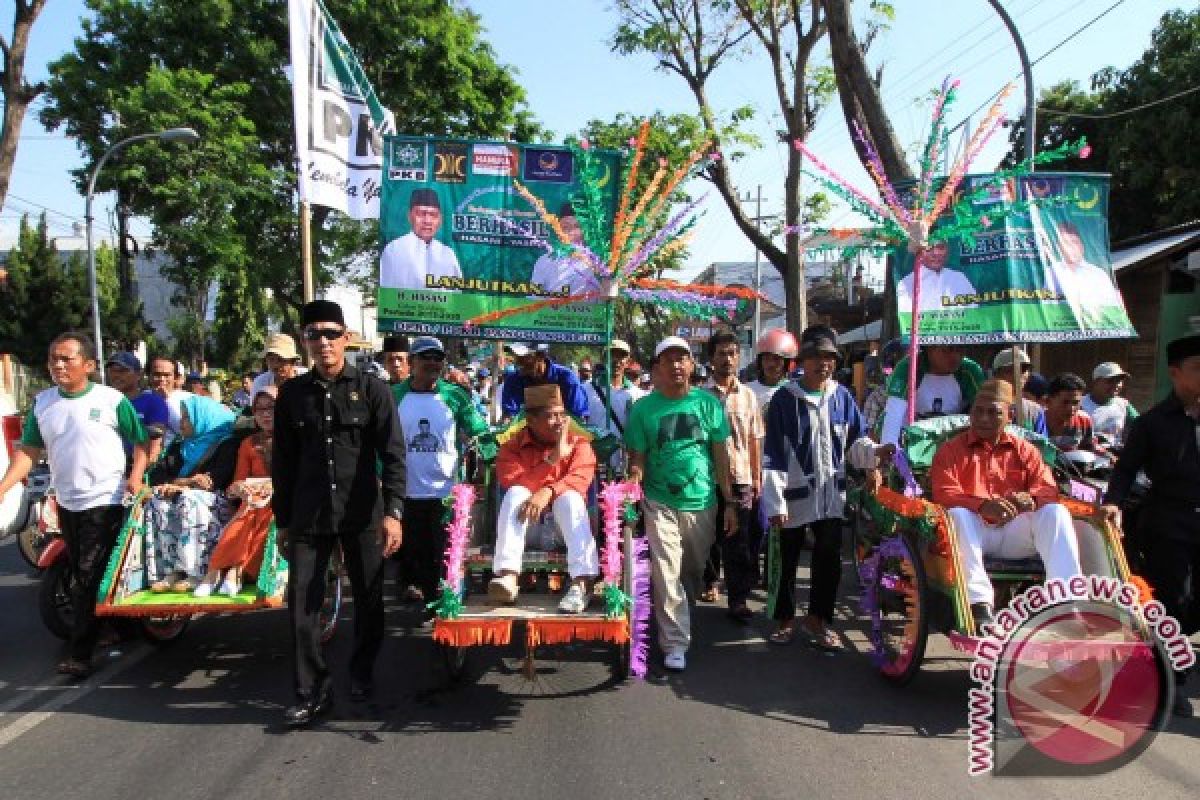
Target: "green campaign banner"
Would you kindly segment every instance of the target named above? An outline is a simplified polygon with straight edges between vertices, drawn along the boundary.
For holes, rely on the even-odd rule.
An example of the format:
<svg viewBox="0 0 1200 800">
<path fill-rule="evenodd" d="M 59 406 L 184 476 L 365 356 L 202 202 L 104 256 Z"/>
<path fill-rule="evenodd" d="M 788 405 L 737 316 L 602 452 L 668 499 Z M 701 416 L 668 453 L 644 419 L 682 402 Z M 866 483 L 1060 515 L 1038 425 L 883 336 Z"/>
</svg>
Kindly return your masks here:
<svg viewBox="0 0 1200 800">
<path fill-rule="evenodd" d="M 969 242 L 956 238 L 929 247 L 920 277 L 919 335 L 922 342 L 974 344 L 1066 341 L 1136 337 L 1112 274 L 1107 223 L 1109 176 L 1098 173 L 1033 173 L 1003 180 L 974 202 L 972 211 L 984 215 L 985 227 Z M 900 330 L 907 335 L 911 330 L 914 255 L 905 251 L 897 256 L 893 276 Z M 966 176 L 959 191 L 969 193 L 996 179 L 991 174 Z M 1036 198 L 1039 204 L 1021 212 L 1010 204 Z"/>
<path fill-rule="evenodd" d="M 605 337 L 604 303 L 551 307 L 467 329 L 465 320 L 537 300 L 594 291 L 599 287 L 591 269 L 583 263 L 547 249 L 542 242 L 558 240 L 534 207 L 514 187 L 518 181 L 552 214 L 558 215 L 564 235 L 577 242 L 583 237 L 569 202 L 579 189 L 579 175 L 572 150 L 559 146 L 395 135 L 385 137 L 380 222 L 381 250 L 378 297 L 378 330 L 491 339 L 521 339 L 574 343 L 600 343 Z M 599 152 L 607 176 L 599 186 L 609 207 L 609 225 L 616 210 L 620 176 L 620 154 Z"/>
</svg>

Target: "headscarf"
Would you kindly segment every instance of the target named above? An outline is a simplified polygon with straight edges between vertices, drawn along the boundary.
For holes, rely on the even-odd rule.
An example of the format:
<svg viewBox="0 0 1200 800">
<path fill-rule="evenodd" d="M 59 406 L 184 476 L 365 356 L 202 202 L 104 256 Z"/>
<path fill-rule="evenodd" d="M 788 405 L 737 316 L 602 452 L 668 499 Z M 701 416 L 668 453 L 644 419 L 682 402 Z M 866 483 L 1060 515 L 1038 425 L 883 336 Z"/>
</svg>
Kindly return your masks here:
<svg viewBox="0 0 1200 800">
<path fill-rule="evenodd" d="M 181 453 L 183 461 L 180 477 L 189 477 L 203 458 L 207 454 L 219 443 L 232 435 L 236 417 L 233 412 L 218 402 L 210 398 L 192 394 L 188 394 L 181 399 L 181 404 L 186 411 L 193 430 L 192 434 L 182 442 Z"/>
<path fill-rule="evenodd" d="M 259 427 L 253 435 L 256 448 L 267 468 L 271 469 L 271 457 L 273 449 L 273 431 L 269 433 Z M 251 410 L 255 407 L 260 396 L 266 395 L 277 400 L 278 388 L 272 385 L 259 389 L 255 394 L 251 403 Z"/>
</svg>

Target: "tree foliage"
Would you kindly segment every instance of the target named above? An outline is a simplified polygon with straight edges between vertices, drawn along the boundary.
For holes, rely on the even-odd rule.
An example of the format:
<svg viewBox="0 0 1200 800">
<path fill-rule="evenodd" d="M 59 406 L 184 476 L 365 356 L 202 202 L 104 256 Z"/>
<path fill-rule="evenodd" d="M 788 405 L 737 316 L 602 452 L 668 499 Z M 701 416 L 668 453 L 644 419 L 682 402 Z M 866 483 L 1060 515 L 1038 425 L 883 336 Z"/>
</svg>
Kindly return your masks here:
<svg viewBox="0 0 1200 800">
<path fill-rule="evenodd" d="M 0 34 L 0 92 L 3 96 L 4 107 L 0 132 L 0 208 L 4 207 L 10 181 L 12 168 L 15 162 L 22 125 L 29 106 L 45 89 L 44 83 L 30 84 L 25 77 L 25 62 L 28 44 L 32 29 L 45 4 L 45 0 L 15 0 L 12 35 L 6 37 Z"/>
<path fill-rule="evenodd" d="M 1171 97 L 1200 85 L 1200 10 L 1166 12 L 1152 35 L 1150 48 L 1128 69 L 1105 68 L 1093 75 L 1089 91 L 1070 81 L 1041 91 L 1037 121 L 1037 148 L 1049 148 L 1086 135 L 1093 152 L 1087 160 L 1073 159 L 1056 168 L 1071 171 L 1102 171 L 1112 173 L 1109 220 L 1112 239 L 1119 240 L 1200 218 L 1200 153 L 1195 146 L 1195 121 L 1200 118 L 1200 92 Z M 1013 148 L 1005 162 L 1011 165 L 1019 156 L 1026 129 L 1023 116 L 1009 134 Z"/>
<path fill-rule="evenodd" d="M 77 140 L 88 166 L 120 139 L 131 134 L 183 125 L 195 127 L 205 139 L 196 146 L 148 144 L 130 148 L 100 176 L 100 191 L 120 186 L 123 199 L 153 223 L 157 244 L 172 255 L 171 277 L 182 287 L 177 303 L 183 318 L 172 325 L 189 335 L 198 354 L 211 340 L 202 323 L 207 290 L 214 280 L 233 293 L 221 307 L 241 320 L 263 312 L 254 303 L 269 289 L 273 313 L 289 325 L 301 304 L 299 240 L 294 196 L 296 159 L 290 83 L 286 0 L 87 0 L 91 14 L 72 50 L 50 66 L 48 101 L 39 118 L 48 129 L 62 128 Z M 398 131 L 419 134 L 532 138 L 540 133 L 513 73 L 483 41 L 478 17 L 451 0 L 328 0 L 325 4 L 352 44 L 384 105 L 395 111 Z M 378 251 L 374 226 L 315 213 L 316 285 L 327 285 Z M 86 169 L 75 175 L 82 189 Z"/>
</svg>

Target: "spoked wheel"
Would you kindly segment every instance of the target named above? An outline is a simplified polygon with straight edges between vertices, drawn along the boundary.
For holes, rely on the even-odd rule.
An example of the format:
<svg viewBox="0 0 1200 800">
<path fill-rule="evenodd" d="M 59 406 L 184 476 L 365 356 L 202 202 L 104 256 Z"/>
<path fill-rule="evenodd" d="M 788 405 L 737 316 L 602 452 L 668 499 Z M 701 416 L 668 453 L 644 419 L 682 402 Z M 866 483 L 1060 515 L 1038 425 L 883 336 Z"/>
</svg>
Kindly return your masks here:
<svg viewBox="0 0 1200 800">
<path fill-rule="evenodd" d="M 141 633 L 146 640 L 154 645 L 163 646 L 173 643 L 181 637 L 187 628 L 191 619 L 189 615 L 172 615 L 159 617 L 149 617 L 141 619 Z"/>
<path fill-rule="evenodd" d="M 69 638 L 74 622 L 74 611 L 71 596 L 73 582 L 67 559 L 61 559 L 45 570 L 42 576 L 39 591 L 39 610 L 43 623 L 54 636 L 64 640 Z"/>
<path fill-rule="evenodd" d="M 17 536 L 18 549 L 23 559 L 32 567 L 36 569 L 43 551 L 52 539 L 52 535 L 40 529 L 37 523 L 33 522 L 20 531 Z"/>
<path fill-rule="evenodd" d="M 436 644 L 449 680 L 453 683 L 460 683 L 467 674 L 467 655 L 469 648 L 465 647 L 458 647 L 441 644 Z"/>
<path fill-rule="evenodd" d="M 873 547 L 867 537 L 872 531 L 874 523 L 861 498 L 861 493 L 860 498 L 850 509 L 850 542 L 851 556 L 855 571 L 860 583 L 860 588 L 866 589 L 863 567 Z"/>
<path fill-rule="evenodd" d="M 614 644 L 596 641 L 581 641 L 568 643 L 539 645 L 531 652 L 526 652 L 523 642 L 513 644 L 519 648 L 520 655 L 513 657 L 511 648 L 502 655 L 497 669 L 493 671 L 500 689 L 509 694 L 531 697 L 555 698 L 583 695 L 613 683 L 612 652 Z"/>
<path fill-rule="evenodd" d="M 908 538 L 898 536 L 882 541 L 870 557 L 871 563 L 867 571 L 872 580 L 867 589 L 871 596 L 871 638 L 874 649 L 873 657 L 883 678 L 898 686 L 908 683 L 916 675 L 924 656 L 928 633 L 928 617 L 925 599 L 927 584 L 924 567 Z"/>
<path fill-rule="evenodd" d="M 320 637 L 321 643 L 326 643 L 334 636 L 342 603 L 343 595 L 342 566 L 340 551 L 335 550 L 329 561 L 325 578 L 326 584 L 324 596 L 325 600 L 319 614 Z"/>
</svg>

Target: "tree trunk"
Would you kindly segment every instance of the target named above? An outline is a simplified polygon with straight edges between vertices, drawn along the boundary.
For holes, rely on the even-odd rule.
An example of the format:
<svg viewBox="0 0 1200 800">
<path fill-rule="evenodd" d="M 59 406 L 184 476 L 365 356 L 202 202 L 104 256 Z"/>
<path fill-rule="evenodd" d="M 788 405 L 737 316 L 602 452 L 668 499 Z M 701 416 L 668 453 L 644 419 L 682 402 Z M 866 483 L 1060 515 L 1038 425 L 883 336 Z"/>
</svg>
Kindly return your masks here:
<svg viewBox="0 0 1200 800">
<path fill-rule="evenodd" d="M 46 0 L 16 0 L 11 43 L 0 36 L 0 51 L 3 57 L 3 71 L 0 75 L 0 90 L 3 94 L 5 105 L 2 126 L 0 130 L 0 210 L 4 207 L 8 191 L 22 125 L 28 106 L 45 88 L 44 84 L 28 85 L 25 80 L 25 61 L 30 32 Z"/>
<path fill-rule="evenodd" d="M 850 0 L 821 0 L 824 5 L 832 58 L 839 96 L 848 128 L 854 120 L 859 123 L 872 140 L 879 154 L 888 178 L 892 181 L 911 180 L 915 177 L 909 168 L 903 147 L 899 141 L 883 105 L 878 86 L 872 78 L 866 63 L 865 54 L 854 32 L 850 16 Z M 856 140 L 854 144 L 860 159 L 865 165 L 867 158 L 861 144 Z"/>
<path fill-rule="evenodd" d="M 805 267 L 798 233 L 792 232 L 785 237 L 787 269 L 783 271 L 785 293 L 787 329 L 798 338 L 808 323 L 807 314 L 807 288 L 805 276 Z M 787 225 L 798 225 L 801 220 L 801 155 L 795 148 L 789 147 L 787 171 L 785 178 L 785 221 Z"/>
</svg>

